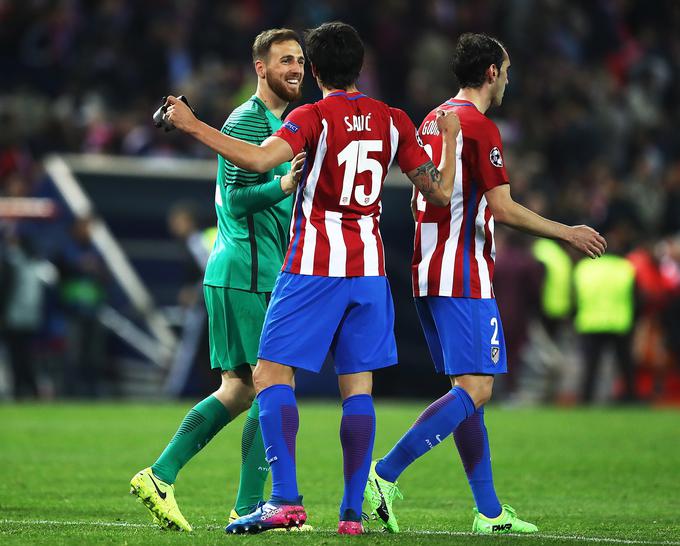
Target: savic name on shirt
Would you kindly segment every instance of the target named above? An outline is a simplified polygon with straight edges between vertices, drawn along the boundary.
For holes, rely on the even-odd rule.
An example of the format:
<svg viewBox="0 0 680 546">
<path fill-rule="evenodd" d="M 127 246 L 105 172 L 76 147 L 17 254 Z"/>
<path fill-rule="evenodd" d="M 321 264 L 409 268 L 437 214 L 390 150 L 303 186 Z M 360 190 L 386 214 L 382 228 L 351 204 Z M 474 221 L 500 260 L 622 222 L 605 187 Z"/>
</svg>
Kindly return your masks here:
<svg viewBox="0 0 680 546">
<path fill-rule="evenodd" d="M 436 296 L 482 298 L 494 298 L 492 283 L 495 259 L 494 221 L 484 195 L 486 191 L 509 182 L 503 161 L 501 138 L 497 127 L 470 102 L 451 99 L 438 108 L 454 110 L 460 119 L 461 129 L 457 139 L 456 173 L 450 207 L 437 207 L 425 202 L 422 196 L 418 195 L 418 214 L 412 270 L 414 296 Z M 435 119 L 436 108 L 425 119 L 420 128 L 420 134 L 426 150 L 437 165 L 441 159 L 442 143 Z"/>
<path fill-rule="evenodd" d="M 282 270 L 291 273 L 336 277 L 381 276 L 385 274 L 383 246 L 379 228 L 382 185 L 394 158 L 405 173 L 429 162 L 429 157 L 418 143 L 415 126 L 404 112 L 359 93 L 334 92 L 319 102 L 300 107 L 292 111 L 281 128 L 274 135 L 287 141 L 295 154 L 303 150 L 307 152 L 306 163 L 296 196 L 291 225 L 291 239 Z"/>
</svg>

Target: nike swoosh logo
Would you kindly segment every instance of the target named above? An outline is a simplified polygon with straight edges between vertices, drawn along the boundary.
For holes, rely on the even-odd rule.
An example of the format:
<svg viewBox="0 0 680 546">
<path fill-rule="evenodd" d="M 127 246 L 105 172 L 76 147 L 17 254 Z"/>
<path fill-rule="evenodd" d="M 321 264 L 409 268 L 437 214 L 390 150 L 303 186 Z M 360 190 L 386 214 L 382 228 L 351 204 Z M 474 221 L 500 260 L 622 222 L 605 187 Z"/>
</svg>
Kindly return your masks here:
<svg viewBox="0 0 680 546">
<path fill-rule="evenodd" d="M 158 494 L 162 500 L 166 500 L 167 493 L 161 491 L 159 487 L 155 481 L 152 474 L 150 474 L 150 478 Z"/>
<path fill-rule="evenodd" d="M 379 517 L 386 523 L 389 519 L 389 514 L 382 490 L 381 489 L 378 480 L 375 480 L 375 484 L 377 489 L 380 496 L 381 501 L 380 505 L 376 508 L 376 512 Z"/>
</svg>

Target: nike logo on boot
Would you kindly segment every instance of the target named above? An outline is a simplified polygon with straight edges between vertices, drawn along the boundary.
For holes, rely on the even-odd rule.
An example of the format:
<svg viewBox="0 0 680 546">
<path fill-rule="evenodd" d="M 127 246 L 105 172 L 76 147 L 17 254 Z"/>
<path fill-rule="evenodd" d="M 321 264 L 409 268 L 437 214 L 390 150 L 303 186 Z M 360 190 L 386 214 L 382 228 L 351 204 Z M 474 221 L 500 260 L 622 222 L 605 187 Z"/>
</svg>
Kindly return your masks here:
<svg viewBox="0 0 680 546">
<path fill-rule="evenodd" d="M 376 512 L 379 517 L 386 523 L 389 519 L 389 514 L 383 493 L 377 480 L 375 480 L 375 484 L 377 489 L 380 496 L 381 501 L 380 505 L 376 508 Z"/>
<path fill-rule="evenodd" d="M 167 493 L 161 491 L 154 479 L 152 474 L 150 474 L 150 478 L 158 494 L 162 500 L 166 500 Z"/>
</svg>

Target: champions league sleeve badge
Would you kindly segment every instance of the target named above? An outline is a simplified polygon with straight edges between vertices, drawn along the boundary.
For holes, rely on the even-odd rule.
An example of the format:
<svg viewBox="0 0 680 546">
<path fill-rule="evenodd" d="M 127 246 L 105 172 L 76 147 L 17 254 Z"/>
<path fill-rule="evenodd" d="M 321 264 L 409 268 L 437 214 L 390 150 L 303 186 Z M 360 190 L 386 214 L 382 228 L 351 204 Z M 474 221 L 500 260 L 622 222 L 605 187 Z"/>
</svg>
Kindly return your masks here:
<svg viewBox="0 0 680 546">
<path fill-rule="evenodd" d="M 423 148 L 424 146 L 423 142 L 419 133 L 417 129 L 416 128 L 415 133 L 416 140 L 420 147 Z"/>
<path fill-rule="evenodd" d="M 503 161 L 501 153 L 498 147 L 493 147 L 490 152 L 489 157 L 490 161 L 492 165 L 499 168 L 503 167 Z"/>
</svg>

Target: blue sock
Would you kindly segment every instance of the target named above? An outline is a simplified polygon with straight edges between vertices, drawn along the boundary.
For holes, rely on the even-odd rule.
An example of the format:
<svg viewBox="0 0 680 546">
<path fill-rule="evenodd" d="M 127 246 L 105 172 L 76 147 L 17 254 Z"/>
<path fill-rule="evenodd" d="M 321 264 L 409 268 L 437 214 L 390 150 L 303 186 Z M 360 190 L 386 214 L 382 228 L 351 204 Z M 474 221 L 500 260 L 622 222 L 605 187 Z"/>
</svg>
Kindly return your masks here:
<svg viewBox="0 0 680 546">
<path fill-rule="evenodd" d="M 272 492 L 271 499 L 274 503 L 287 504 L 299 504 L 300 500 L 297 485 L 295 459 L 296 436 L 299 428 L 299 418 L 295 395 L 293 389 L 287 385 L 278 384 L 269 387 L 260 392 L 257 397 L 260 409 L 259 417 L 261 430 L 265 449 L 265 457 L 271 468 L 272 482 Z"/>
<path fill-rule="evenodd" d="M 376 464 L 376 471 L 379 476 L 386 480 L 394 482 L 406 467 L 453 432 L 463 420 L 474 413 L 475 409 L 473 401 L 465 390 L 457 386 L 442 397 L 431 404 L 419 417 L 414 424 L 383 459 Z"/>
<path fill-rule="evenodd" d="M 363 495 L 369 472 L 372 456 L 375 434 L 375 414 L 372 397 L 366 393 L 349 397 L 342 403 L 343 413 L 340 430 L 340 436 L 343 453 L 344 479 L 344 494 L 340 510 L 340 521 L 361 521 Z"/>
<path fill-rule="evenodd" d="M 454 432 L 454 439 L 458 450 L 478 509 L 480 513 L 490 518 L 496 517 L 501 514 L 502 509 L 494 488 L 492 473 L 490 453 L 487 430 L 484 421 L 484 410 L 483 405 L 470 417 L 462 422 Z"/>
</svg>

